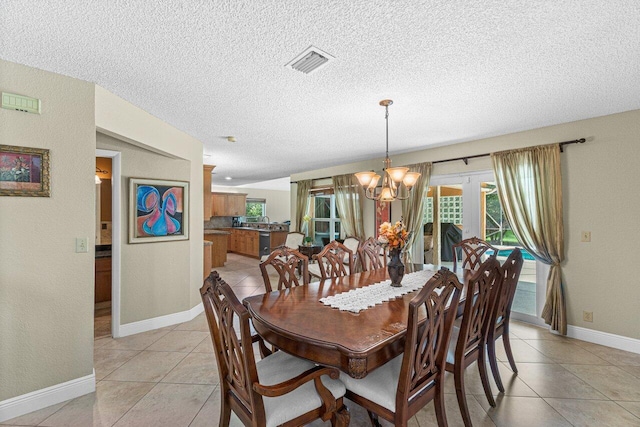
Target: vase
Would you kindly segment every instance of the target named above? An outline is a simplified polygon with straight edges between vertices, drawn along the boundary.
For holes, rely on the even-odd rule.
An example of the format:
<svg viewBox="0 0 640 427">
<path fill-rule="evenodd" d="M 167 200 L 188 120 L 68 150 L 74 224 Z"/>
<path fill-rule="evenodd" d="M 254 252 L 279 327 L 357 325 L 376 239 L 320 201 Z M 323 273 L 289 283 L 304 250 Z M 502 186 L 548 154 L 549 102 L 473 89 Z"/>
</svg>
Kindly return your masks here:
<svg viewBox="0 0 640 427">
<path fill-rule="evenodd" d="M 391 286 L 396 287 L 402 286 L 401 282 L 404 274 L 405 267 L 400 258 L 401 250 L 402 249 L 396 248 L 389 250 L 390 260 L 387 265 L 388 272 L 391 280 Z"/>
</svg>

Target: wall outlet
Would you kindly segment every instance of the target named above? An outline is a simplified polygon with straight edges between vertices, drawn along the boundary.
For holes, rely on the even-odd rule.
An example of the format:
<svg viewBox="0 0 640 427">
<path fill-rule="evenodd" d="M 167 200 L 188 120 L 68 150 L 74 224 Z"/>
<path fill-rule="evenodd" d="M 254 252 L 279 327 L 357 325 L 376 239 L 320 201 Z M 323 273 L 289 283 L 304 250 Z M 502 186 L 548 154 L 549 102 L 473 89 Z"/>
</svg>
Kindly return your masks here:
<svg viewBox="0 0 640 427">
<path fill-rule="evenodd" d="M 76 253 L 87 253 L 88 251 L 88 238 L 84 237 L 80 237 L 82 238 L 76 238 Z"/>
<path fill-rule="evenodd" d="M 582 231 L 581 234 L 581 242 L 591 242 L 591 232 L 589 231 Z"/>
<path fill-rule="evenodd" d="M 583 311 L 583 321 L 588 322 L 593 322 L 593 312 L 591 312 Z"/>
</svg>

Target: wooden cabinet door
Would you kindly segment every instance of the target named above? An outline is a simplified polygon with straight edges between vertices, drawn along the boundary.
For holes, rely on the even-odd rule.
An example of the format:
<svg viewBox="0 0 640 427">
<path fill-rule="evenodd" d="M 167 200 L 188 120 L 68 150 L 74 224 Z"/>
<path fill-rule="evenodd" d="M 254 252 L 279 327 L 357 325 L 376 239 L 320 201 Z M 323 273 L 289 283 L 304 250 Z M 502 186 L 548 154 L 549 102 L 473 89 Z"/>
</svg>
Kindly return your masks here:
<svg viewBox="0 0 640 427">
<path fill-rule="evenodd" d="M 95 291 L 94 302 L 97 303 L 111 300 L 112 279 L 111 264 L 111 257 L 104 258 L 95 258 Z"/>
<path fill-rule="evenodd" d="M 203 212 L 204 220 L 208 221 L 212 215 L 212 204 L 211 179 L 211 175 L 212 171 L 215 166 L 209 165 L 204 165 L 203 168 L 203 205 L 204 209 Z"/>
<path fill-rule="evenodd" d="M 250 232 L 250 235 L 248 240 L 247 249 L 247 255 L 255 257 L 259 257 L 259 232 Z"/>
<path fill-rule="evenodd" d="M 212 216 L 229 216 L 227 213 L 227 195 L 212 193 L 211 200 L 211 212 Z"/>
<path fill-rule="evenodd" d="M 246 213 L 246 194 L 230 194 L 228 197 L 229 204 L 229 208 L 228 210 L 231 216 L 244 216 Z"/>
</svg>

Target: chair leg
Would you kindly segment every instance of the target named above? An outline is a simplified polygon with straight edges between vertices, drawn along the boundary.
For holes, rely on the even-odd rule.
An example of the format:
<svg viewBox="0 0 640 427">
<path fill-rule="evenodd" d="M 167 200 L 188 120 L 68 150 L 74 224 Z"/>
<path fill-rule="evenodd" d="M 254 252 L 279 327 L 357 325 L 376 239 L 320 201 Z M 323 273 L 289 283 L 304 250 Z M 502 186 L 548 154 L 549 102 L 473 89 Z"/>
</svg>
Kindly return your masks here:
<svg viewBox="0 0 640 427">
<path fill-rule="evenodd" d="M 378 419 L 378 418 L 377 414 L 376 414 L 371 411 L 367 411 L 372 425 L 375 427 L 381 427 L 381 425 Z"/>
<path fill-rule="evenodd" d="M 226 392 L 223 387 L 221 390 L 221 406 L 219 424 L 220 427 L 228 427 L 230 423 L 231 409 L 228 401 L 227 400 L 227 396 Z"/>
<path fill-rule="evenodd" d="M 508 324 L 506 324 L 504 330 L 503 335 L 502 335 L 505 351 L 512 370 L 517 376 L 518 372 L 512 352 L 510 342 Z"/>
<path fill-rule="evenodd" d="M 466 397 L 464 385 L 464 370 L 463 363 L 459 362 L 454 365 L 454 379 L 456 391 L 456 394 L 465 427 L 472 427 L 472 424 L 466 400 Z"/>
<path fill-rule="evenodd" d="M 442 382 L 444 379 L 444 375 L 443 375 L 438 386 L 437 385 L 438 389 L 435 394 L 434 399 L 434 407 L 436 415 L 437 421 L 439 427 L 447 427 L 448 425 L 446 417 L 446 414 L 444 402 L 444 391 L 442 386 Z"/>
<path fill-rule="evenodd" d="M 495 340 L 490 340 L 487 344 L 488 356 L 491 369 L 495 382 L 500 392 L 504 394 L 505 390 L 501 378 L 495 350 Z"/>
<path fill-rule="evenodd" d="M 484 348 L 480 351 L 477 363 L 484 391 L 488 401 L 493 408 L 496 404 L 492 393 L 488 375 L 487 370 Z"/>
<path fill-rule="evenodd" d="M 344 404 L 343 406 L 334 413 L 331 418 L 331 425 L 334 427 L 348 427 L 350 420 L 350 414 L 348 410 Z"/>
</svg>

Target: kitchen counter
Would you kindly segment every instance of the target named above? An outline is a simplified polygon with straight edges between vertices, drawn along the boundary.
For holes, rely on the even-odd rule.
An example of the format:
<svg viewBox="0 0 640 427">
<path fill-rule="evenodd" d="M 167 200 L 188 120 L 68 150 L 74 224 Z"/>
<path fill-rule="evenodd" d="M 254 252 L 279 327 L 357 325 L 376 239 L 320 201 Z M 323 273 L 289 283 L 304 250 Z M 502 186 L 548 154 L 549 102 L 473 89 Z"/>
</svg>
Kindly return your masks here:
<svg viewBox="0 0 640 427">
<path fill-rule="evenodd" d="M 204 229 L 204 234 L 224 235 L 229 235 L 230 233 L 230 232 L 217 229 Z"/>
<path fill-rule="evenodd" d="M 249 231 L 264 232 L 268 233 L 275 232 L 289 232 L 286 230 L 279 230 L 262 228 L 248 227 L 233 227 L 233 230 L 242 230 Z"/>
</svg>

